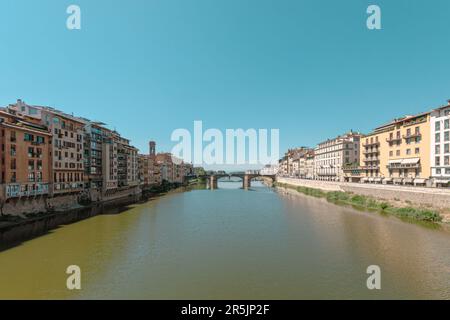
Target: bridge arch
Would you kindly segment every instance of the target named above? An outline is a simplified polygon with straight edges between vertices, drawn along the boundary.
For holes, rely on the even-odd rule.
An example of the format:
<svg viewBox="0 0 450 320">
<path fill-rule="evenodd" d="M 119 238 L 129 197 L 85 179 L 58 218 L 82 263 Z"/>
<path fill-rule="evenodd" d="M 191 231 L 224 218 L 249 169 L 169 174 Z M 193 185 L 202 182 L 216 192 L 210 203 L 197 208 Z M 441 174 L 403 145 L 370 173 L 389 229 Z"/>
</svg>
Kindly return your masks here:
<svg viewBox="0 0 450 320">
<path fill-rule="evenodd" d="M 209 175 L 207 179 L 208 183 L 207 187 L 209 188 L 207 189 L 213 190 L 218 188 L 218 180 L 225 177 L 237 177 L 241 179 L 243 185 L 243 189 L 248 189 L 251 185 L 251 181 L 257 178 L 260 178 L 264 180 L 269 181 L 272 185 L 275 181 L 275 175 L 271 175 L 249 174 L 237 174 L 231 173 L 229 174 L 219 174 Z"/>
</svg>

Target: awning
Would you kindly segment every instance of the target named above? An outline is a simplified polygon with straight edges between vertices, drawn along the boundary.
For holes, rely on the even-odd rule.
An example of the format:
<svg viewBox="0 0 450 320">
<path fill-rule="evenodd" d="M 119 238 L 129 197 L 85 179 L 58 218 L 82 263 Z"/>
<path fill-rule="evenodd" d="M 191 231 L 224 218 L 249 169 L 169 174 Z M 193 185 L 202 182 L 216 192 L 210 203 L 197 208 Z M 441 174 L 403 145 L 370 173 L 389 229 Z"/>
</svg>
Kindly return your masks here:
<svg viewBox="0 0 450 320">
<path fill-rule="evenodd" d="M 375 178 L 374 180 L 375 182 L 379 182 L 383 179 L 379 178 Z"/>
<path fill-rule="evenodd" d="M 418 183 L 421 184 L 425 183 L 426 179 L 424 179 L 416 178 L 415 180 L 414 178 L 414 183 Z"/>
<path fill-rule="evenodd" d="M 368 181 L 368 178 L 362 178 L 361 181 L 363 182 Z"/>
<path fill-rule="evenodd" d="M 400 164 L 402 163 L 402 159 L 398 159 L 394 160 L 389 160 L 388 164 L 390 165 L 393 164 Z"/>
<path fill-rule="evenodd" d="M 434 180 L 435 183 L 444 184 L 448 184 L 450 181 L 448 180 Z"/>
<path fill-rule="evenodd" d="M 394 178 L 394 182 L 401 182 L 404 180 L 401 178 Z"/>
<path fill-rule="evenodd" d="M 374 181 L 374 179 L 372 178 L 368 178 L 369 183 L 370 182 Z"/>
<path fill-rule="evenodd" d="M 412 183 L 413 182 L 413 178 L 405 178 L 404 181 L 406 183 Z"/>
<path fill-rule="evenodd" d="M 420 160 L 420 158 L 410 158 L 408 159 L 404 159 L 400 162 L 403 164 L 417 164 Z"/>
<path fill-rule="evenodd" d="M 386 182 L 390 182 L 394 179 L 392 178 L 388 177 L 390 178 L 384 178 L 384 181 Z"/>
</svg>

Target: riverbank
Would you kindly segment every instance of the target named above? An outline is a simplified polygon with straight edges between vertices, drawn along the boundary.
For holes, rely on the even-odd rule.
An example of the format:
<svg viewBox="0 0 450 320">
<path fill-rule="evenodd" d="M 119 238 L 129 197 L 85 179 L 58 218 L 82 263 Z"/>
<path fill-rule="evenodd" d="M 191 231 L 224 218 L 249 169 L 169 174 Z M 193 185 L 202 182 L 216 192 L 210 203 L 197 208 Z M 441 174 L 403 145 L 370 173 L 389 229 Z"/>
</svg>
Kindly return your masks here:
<svg viewBox="0 0 450 320">
<path fill-rule="evenodd" d="M 341 204 L 354 206 L 358 208 L 370 211 L 375 211 L 396 216 L 400 218 L 428 222 L 439 223 L 443 221 L 443 218 L 439 212 L 430 208 L 409 206 L 399 206 L 397 204 L 387 201 L 381 201 L 373 197 L 355 194 L 350 192 L 338 191 L 329 191 L 302 186 L 297 186 L 289 184 L 277 182 L 274 186 L 278 187 L 291 189 L 303 194 L 319 198 L 324 198 L 329 202 L 337 204 Z"/>
<path fill-rule="evenodd" d="M 24 217 L 14 216 L 3 216 L 0 220 L 0 251 L 13 247 L 23 242 L 46 234 L 52 230 L 64 225 L 75 223 L 102 214 L 106 211 L 110 212 L 112 211 L 119 214 L 135 204 L 147 202 L 172 192 L 189 191 L 193 186 L 171 185 L 167 184 L 145 190 L 141 193 L 108 200 L 100 201 L 78 206 L 64 211 L 52 211 L 30 214 Z"/>
</svg>

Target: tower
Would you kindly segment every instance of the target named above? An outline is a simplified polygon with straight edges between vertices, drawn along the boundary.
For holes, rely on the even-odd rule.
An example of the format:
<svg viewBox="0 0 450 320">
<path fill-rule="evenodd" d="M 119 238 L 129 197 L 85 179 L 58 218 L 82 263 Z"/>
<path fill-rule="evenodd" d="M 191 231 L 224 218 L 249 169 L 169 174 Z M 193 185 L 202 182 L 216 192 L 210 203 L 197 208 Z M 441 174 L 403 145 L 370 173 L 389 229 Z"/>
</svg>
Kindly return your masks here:
<svg viewBox="0 0 450 320">
<path fill-rule="evenodd" d="M 156 155 L 156 142 L 154 141 L 150 141 L 149 144 L 149 154 L 151 157 L 155 157 Z"/>
</svg>

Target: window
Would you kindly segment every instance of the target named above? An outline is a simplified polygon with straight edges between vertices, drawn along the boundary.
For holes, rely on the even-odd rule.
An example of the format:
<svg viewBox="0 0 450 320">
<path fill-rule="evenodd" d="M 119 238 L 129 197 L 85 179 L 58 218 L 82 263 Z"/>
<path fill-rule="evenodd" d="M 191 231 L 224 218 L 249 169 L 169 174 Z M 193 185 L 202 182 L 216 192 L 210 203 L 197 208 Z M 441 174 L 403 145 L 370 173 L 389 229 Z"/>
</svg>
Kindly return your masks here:
<svg viewBox="0 0 450 320">
<path fill-rule="evenodd" d="M 444 134 L 444 141 L 450 141 L 450 131 L 445 131 Z"/>
<path fill-rule="evenodd" d="M 449 156 L 444 156 L 444 165 L 447 166 L 449 165 Z"/>
<path fill-rule="evenodd" d="M 407 149 L 406 151 L 406 155 L 411 155 L 411 149 Z"/>
<path fill-rule="evenodd" d="M 441 122 L 437 121 L 435 123 L 435 131 L 440 131 L 440 123 Z"/>
<path fill-rule="evenodd" d="M 411 130 L 409 127 L 407 130 L 407 134 L 405 135 L 410 136 L 411 134 Z"/>
<path fill-rule="evenodd" d="M 41 136 L 37 136 L 36 139 L 37 143 L 42 144 L 46 143 L 45 142 L 45 138 Z"/>
<path fill-rule="evenodd" d="M 415 148 L 415 154 L 419 154 L 420 152 L 420 148 Z"/>
<path fill-rule="evenodd" d="M 32 142 L 34 140 L 34 136 L 30 134 L 26 133 L 24 135 L 24 141 Z"/>
<path fill-rule="evenodd" d="M 28 150 L 28 157 L 34 157 L 34 148 L 33 147 L 29 147 Z"/>
<path fill-rule="evenodd" d="M 449 153 L 450 151 L 449 144 L 448 143 L 444 145 L 444 153 Z"/>
<path fill-rule="evenodd" d="M 440 133 L 436 133 L 435 136 L 435 141 L 436 143 L 440 142 Z"/>
<path fill-rule="evenodd" d="M 11 131 L 10 136 L 10 141 L 12 142 L 16 142 L 16 133 L 15 131 Z"/>
<path fill-rule="evenodd" d="M 444 127 L 445 129 L 449 129 L 450 128 L 449 119 L 446 119 L 444 122 Z"/>
<path fill-rule="evenodd" d="M 400 150 L 397 150 L 396 152 L 396 156 L 400 156 Z"/>
<path fill-rule="evenodd" d="M 393 155 L 393 151 L 390 151 L 389 154 L 390 157 L 394 156 Z"/>
<path fill-rule="evenodd" d="M 34 160 L 29 160 L 28 163 L 28 170 L 30 171 L 34 170 Z"/>
<path fill-rule="evenodd" d="M 440 154 L 440 145 L 435 145 L 435 154 Z"/>
<path fill-rule="evenodd" d="M 16 157 L 16 147 L 15 145 L 11 145 L 10 148 L 10 155 L 14 157 L 15 155 Z"/>
<path fill-rule="evenodd" d="M 415 134 L 420 134 L 420 127 L 415 127 Z"/>
<path fill-rule="evenodd" d="M 445 170 L 445 174 L 450 174 L 450 168 L 446 168 Z"/>
<path fill-rule="evenodd" d="M 436 157 L 435 158 L 435 164 L 436 166 L 440 166 L 440 157 L 438 156 Z"/>
<path fill-rule="evenodd" d="M 441 169 L 439 168 L 436 169 L 436 174 L 441 174 Z"/>
</svg>

